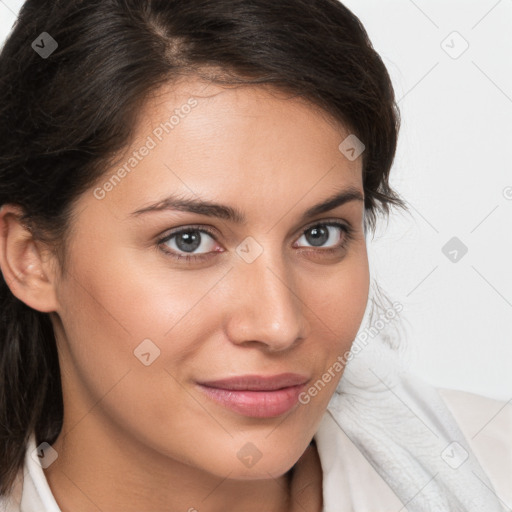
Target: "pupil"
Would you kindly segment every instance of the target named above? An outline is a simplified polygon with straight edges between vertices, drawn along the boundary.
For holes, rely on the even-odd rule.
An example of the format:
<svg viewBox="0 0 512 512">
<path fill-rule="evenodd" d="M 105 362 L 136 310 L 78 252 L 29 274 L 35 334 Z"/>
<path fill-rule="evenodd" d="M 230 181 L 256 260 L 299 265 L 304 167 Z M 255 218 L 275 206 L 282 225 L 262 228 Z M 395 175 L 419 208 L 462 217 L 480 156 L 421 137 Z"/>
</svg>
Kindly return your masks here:
<svg viewBox="0 0 512 512">
<path fill-rule="evenodd" d="M 188 232 L 182 233 L 177 236 L 176 243 L 179 249 L 185 251 L 192 251 L 196 249 L 200 244 L 200 236 L 198 232 L 190 231 L 192 232 Z"/>
<path fill-rule="evenodd" d="M 307 236 L 309 244 L 310 242 L 312 245 L 319 246 L 323 245 L 328 239 L 328 230 L 323 227 L 315 227 L 308 230 L 312 235 L 312 237 Z"/>
</svg>

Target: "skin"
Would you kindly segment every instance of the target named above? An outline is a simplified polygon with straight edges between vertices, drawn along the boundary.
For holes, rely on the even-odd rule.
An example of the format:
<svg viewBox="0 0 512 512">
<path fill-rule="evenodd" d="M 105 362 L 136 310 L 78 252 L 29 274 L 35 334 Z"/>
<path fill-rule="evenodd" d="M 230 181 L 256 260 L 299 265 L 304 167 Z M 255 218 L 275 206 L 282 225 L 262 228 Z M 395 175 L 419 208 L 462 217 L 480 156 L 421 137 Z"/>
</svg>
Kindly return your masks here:
<svg viewBox="0 0 512 512">
<path fill-rule="evenodd" d="M 355 200 L 301 222 L 302 212 L 349 185 L 363 192 L 361 157 L 351 162 L 337 148 L 350 132 L 304 100 L 260 86 L 222 88 L 191 80 L 160 89 L 143 107 L 132 144 L 96 186 L 103 184 L 171 113 L 193 96 L 199 104 L 102 199 L 95 198 L 92 188 L 78 199 L 66 253 L 67 271 L 62 274 L 50 248 L 33 239 L 18 221 L 15 205 L 5 205 L 0 212 L 0 265 L 13 293 L 34 309 L 50 313 L 55 330 L 61 368 L 64 403 L 64 425 L 54 446 L 59 458 L 44 471 L 61 511 L 196 511 L 200 512 L 322 510 L 322 472 L 315 444 L 309 446 L 341 375 L 341 371 L 309 402 L 274 418 L 251 418 L 220 406 L 199 391 L 195 382 L 246 374 L 272 375 L 290 371 L 309 376 L 313 384 L 353 343 L 368 301 L 369 273 L 364 226 L 364 202 Z M 247 216 L 247 224 L 172 209 L 133 217 L 133 212 L 176 192 L 237 207 Z M 175 242 L 158 243 L 171 229 L 194 225 L 213 228 L 215 238 L 201 232 L 201 245 L 193 253 L 210 253 L 203 262 L 188 263 L 174 259 L 164 250 L 181 252 Z M 340 245 L 346 235 L 337 227 L 325 227 L 331 235 L 320 248 L 313 245 L 307 229 L 335 219 L 354 229 L 346 247 L 329 254 L 326 249 Z M 151 339 L 161 354 L 147 367 L 133 353 L 143 339 Z M 264 251 L 249 264 L 235 251 L 250 236 Z M 250 441 L 263 455 L 251 468 L 241 463 L 236 453 Z M 290 488 L 287 472 L 296 465 Z"/>
</svg>

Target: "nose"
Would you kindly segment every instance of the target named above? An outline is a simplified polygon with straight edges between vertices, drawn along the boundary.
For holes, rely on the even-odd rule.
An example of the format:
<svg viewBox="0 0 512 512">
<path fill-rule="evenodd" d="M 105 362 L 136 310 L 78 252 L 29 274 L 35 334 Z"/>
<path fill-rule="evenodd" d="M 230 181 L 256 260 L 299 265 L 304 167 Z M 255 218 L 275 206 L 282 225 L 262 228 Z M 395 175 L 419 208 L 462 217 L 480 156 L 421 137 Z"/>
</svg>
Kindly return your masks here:
<svg viewBox="0 0 512 512">
<path fill-rule="evenodd" d="M 266 250 L 252 263 L 240 261 L 238 267 L 231 272 L 230 282 L 233 287 L 230 294 L 230 308 L 226 312 L 226 334 L 232 343 L 240 345 L 258 345 L 272 352 L 283 351 L 297 344 L 309 334 L 309 324 L 304 314 L 306 307 L 298 292 L 292 270 L 280 257 L 273 257 Z"/>
</svg>

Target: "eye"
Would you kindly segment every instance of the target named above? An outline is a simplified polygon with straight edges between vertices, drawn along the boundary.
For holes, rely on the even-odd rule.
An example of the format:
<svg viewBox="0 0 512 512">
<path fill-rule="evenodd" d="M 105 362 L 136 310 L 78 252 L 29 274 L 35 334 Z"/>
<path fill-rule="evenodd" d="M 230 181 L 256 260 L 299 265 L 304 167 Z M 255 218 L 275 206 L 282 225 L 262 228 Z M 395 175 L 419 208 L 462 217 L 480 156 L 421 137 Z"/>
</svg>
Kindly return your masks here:
<svg viewBox="0 0 512 512">
<path fill-rule="evenodd" d="M 223 252 L 216 248 L 217 244 L 214 233 L 203 227 L 188 226 L 172 232 L 159 241 L 158 244 L 166 254 L 177 260 L 185 260 L 185 262 L 201 261 L 212 257 L 214 252 Z M 318 247 L 318 253 L 323 254 L 331 253 L 345 249 L 352 237 L 353 228 L 348 225 L 333 221 L 325 221 L 307 227 L 294 246 L 301 245 L 300 241 L 304 239 L 306 244 L 310 244 L 312 248 Z M 202 252 L 196 252 L 199 248 Z"/>
<path fill-rule="evenodd" d="M 298 243 L 303 240 L 315 247 L 330 249 L 335 249 L 333 250 L 344 248 L 350 238 L 351 230 L 347 225 L 337 222 L 325 222 L 323 223 L 319 223 L 309 227 L 305 230 L 303 235 L 299 238 Z"/>
<path fill-rule="evenodd" d="M 188 260 L 191 259 L 200 259 L 215 250 L 215 240 L 214 235 L 205 229 L 199 229 L 191 226 L 172 233 L 168 235 L 158 243 L 166 246 L 164 250 L 172 256 L 179 259 L 183 258 Z M 204 251 L 196 253 L 193 252 L 200 248 Z M 186 255 L 179 254 L 184 252 Z"/>
</svg>

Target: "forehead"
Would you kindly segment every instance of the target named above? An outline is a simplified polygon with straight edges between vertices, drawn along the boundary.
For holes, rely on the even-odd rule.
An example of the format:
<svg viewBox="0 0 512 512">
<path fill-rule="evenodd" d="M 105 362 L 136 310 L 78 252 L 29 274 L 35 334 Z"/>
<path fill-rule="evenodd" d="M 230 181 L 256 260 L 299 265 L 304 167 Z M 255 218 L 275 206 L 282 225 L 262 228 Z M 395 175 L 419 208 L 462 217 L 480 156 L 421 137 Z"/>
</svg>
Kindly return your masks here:
<svg viewBox="0 0 512 512">
<path fill-rule="evenodd" d="M 127 170 L 123 178 L 108 194 L 108 202 L 123 211 L 129 208 L 137 209 L 175 192 L 194 196 L 253 206 L 260 217 L 267 211 L 276 212 L 308 196 L 313 201 L 345 186 L 362 187 L 361 157 L 351 162 L 339 151 L 339 144 L 350 134 L 343 126 L 327 113 L 303 98 L 266 86 L 220 86 L 199 80 L 188 79 L 172 84 L 166 84 L 152 94 L 141 109 L 130 146 L 121 154 L 114 166 L 105 173 L 103 182 L 123 167 Z"/>
<path fill-rule="evenodd" d="M 332 115 L 302 96 L 276 88 L 269 84 L 220 85 L 194 78 L 188 78 L 164 85 L 152 93 L 141 109 L 134 131 L 134 137 L 141 141 L 151 132 L 160 145 L 179 141 L 183 144 L 187 141 L 203 145 L 215 142 L 229 147 L 229 151 L 234 153 L 237 148 L 229 143 L 249 138 L 247 146 L 263 143 L 273 150 L 279 145 L 296 149 L 306 140 L 311 141 L 298 156 L 302 156 L 316 147 L 321 155 L 327 148 L 337 156 L 338 144 L 351 133 Z M 292 154 L 287 154 L 287 158 L 293 158 Z M 358 168 L 357 162 L 351 167 Z"/>
<path fill-rule="evenodd" d="M 343 130 L 343 125 L 333 116 L 304 96 L 270 83 L 252 84 L 220 84 L 205 80 L 196 76 L 186 76 L 170 81 L 151 91 L 145 101 L 142 109 L 147 117 L 161 114 L 160 109 L 174 107 L 178 108 L 183 105 L 192 97 L 198 99 L 202 104 L 203 108 L 213 104 L 210 114 L 223 112 L 234 114 L 232 107 L 237 106 L 241 113 L 247 113 L 251 110 L 260 111 L 262 116 L 272 114 L 278 116 L 285 111 L 289 113 L 293 110 L 319 118 L 323 118 L 324 122 L 330 125 L 337 130 Z"/>
</svg>

